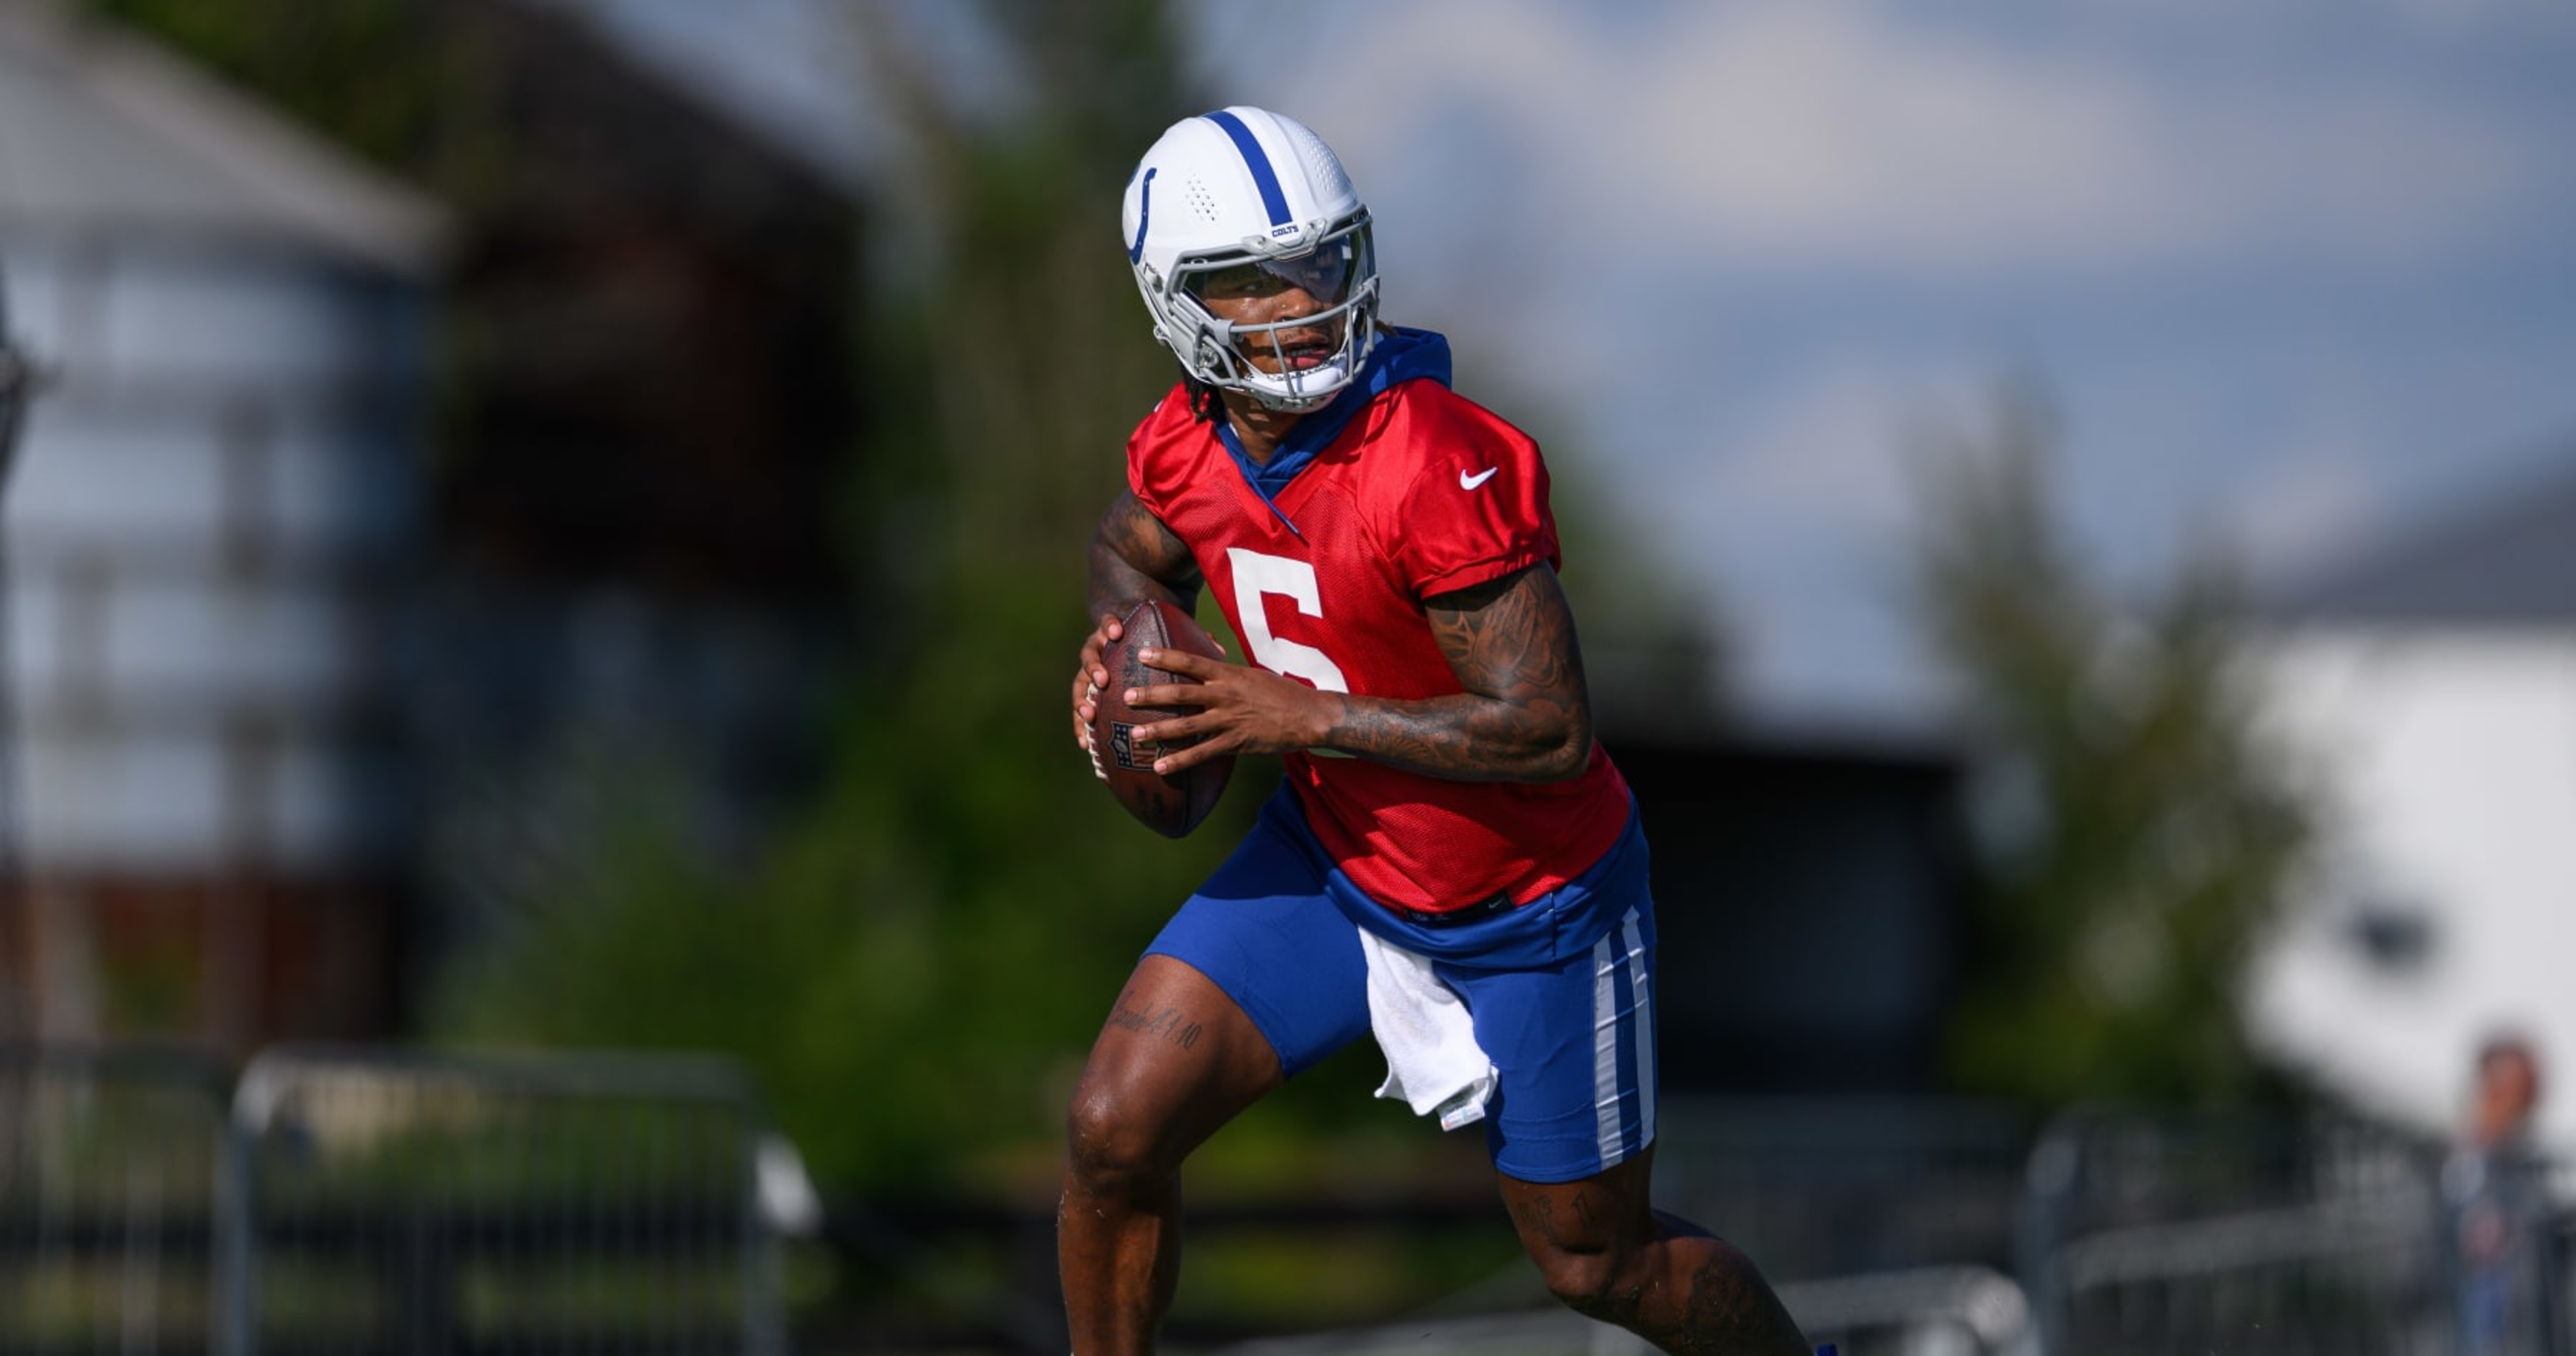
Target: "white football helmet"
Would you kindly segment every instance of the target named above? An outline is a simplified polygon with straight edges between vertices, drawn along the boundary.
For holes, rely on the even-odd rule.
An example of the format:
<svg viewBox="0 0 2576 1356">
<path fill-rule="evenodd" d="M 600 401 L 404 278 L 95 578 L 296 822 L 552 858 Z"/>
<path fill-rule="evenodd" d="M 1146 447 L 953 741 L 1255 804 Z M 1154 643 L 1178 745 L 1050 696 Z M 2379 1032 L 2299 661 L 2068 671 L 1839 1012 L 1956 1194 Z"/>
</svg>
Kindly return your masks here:
<svg viewBox="0 0 2576 1356">
<path fill-rule="evenodd" d="M 1125 190 L 1122 219 L 1129 260 L 1159 341 L 1169 347 L 1192 378 L 1217 388 L 1244 392 L 1271 408 L 1300 412 L 1320 407 L 1356 378 L 1375 340 L 1378 285 L 1368 214 L 1335 154 L 1311 129 L 1281 114 L 1237 105 L 1175 124 L 1145 153 Z M 1325 308 L 1312 315 L 1266 324 L 1236 326 L 1216 318 L 1202 302 L 1212 281 L 1219 287 L 1277 290 L 1282 284 L 1303 287 Z M 1307 330 L 1339 334 L 1338 346 L 1325 353 L 1293 352 L 1282 334 Z M 1262 372 L 1246 358 L 1249 347 L 1266 346 L 1282 370 Z"/>
</svg>

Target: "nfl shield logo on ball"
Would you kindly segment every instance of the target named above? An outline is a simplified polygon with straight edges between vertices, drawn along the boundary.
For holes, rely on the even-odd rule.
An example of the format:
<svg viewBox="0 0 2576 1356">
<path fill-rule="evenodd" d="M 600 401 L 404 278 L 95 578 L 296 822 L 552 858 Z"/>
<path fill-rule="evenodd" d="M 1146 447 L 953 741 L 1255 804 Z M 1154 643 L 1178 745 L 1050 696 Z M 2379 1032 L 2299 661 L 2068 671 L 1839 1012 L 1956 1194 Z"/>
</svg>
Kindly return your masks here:
<svg viewBox="0 0 2576 1356">
<path fill-rule="evenodd" d="M 1140 744 L 1133 737 L 1134 724 L 1113 721 L 1110 742 L 1112 759 L 1120 768 L 1138 771 L 1151 771 L 1153 762 L 1159 751 L 1156 745 L 1149 741 Z"/>
</svg>

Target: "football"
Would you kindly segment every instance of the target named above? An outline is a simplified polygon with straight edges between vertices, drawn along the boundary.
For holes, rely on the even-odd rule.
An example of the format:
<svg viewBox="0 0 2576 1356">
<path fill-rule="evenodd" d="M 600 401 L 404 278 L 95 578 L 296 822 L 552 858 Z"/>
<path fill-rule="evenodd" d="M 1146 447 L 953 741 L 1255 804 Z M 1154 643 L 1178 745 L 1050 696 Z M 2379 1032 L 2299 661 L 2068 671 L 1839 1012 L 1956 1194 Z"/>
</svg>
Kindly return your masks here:
<svg viewBox="0 0 2576 1356">
<path fill-rule="evenodd" d="M 1145 666 L 1136 656 L 1146 648 L 1174 649 L 1220 660 L 1224 652 L 1189 614 L 1161 599 L 1141 603 L 1121 620 L 1123 634 L 1103 647 L 1101 659 L 1111 682 L 1097 695 L 1091 734 L 1093 768 L 1119 802 L 1140 821 L 1168 837 L 1181 838 L 1196 828 L 1219 801 L 1235 762 L 1230 754 L 1166 777 L 1153 772 L 1153 763 L 1165 747 L 1132 737 L 1135 727 L 1192 713 L 1189 708 L 1134 708 L 1122 700 L 1127 689 L 1196 682 L 1191 678 Z"/>
</svg>

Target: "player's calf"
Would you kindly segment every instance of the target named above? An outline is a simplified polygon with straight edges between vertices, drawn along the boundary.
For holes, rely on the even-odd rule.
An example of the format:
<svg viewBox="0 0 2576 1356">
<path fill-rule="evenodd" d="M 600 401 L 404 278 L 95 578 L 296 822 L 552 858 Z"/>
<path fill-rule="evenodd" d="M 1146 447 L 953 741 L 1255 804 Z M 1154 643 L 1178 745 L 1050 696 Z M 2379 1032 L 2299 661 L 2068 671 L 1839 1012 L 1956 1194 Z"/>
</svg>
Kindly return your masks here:
<svg viewBox="0 0 2576 1356">
<path fill-rule="evenodd" d="M 1589 1178 L 1562 1184 L 1528 1183 L 1504 1177 L 1504 1194 L 1524 1245 L 1552 1294 L 1585 1316 L 1623 1327 L 1671 1353 L 1725 1353 L 1729 1356 L 1810 1356 L 1811 1349 L 1755 1265 L 1739 1250 L 1694 1225 L 1646 1207 L 1651 1150 Z"/>
</svg>

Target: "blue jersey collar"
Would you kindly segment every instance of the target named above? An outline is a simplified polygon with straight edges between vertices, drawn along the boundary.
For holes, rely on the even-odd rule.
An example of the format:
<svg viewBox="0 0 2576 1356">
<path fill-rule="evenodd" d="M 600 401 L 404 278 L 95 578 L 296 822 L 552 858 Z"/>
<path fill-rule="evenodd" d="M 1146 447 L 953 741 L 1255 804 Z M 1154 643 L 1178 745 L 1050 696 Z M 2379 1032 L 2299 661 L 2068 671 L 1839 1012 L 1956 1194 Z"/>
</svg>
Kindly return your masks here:
<svg viewBox="0 0 2576 1356">
<path fill-rule="evenodd" d="M 1253 489 L 1269 503 L 1379 395 L 1406 381 L 1426 378 L 1448 387 L 1452 378 L 1451 350 L 1445 336 L 1436 332 L 1386 326 L 1374 346 L 1358 378 L 1322 408 L 1302 417 L 1289 431 L 1266 464 L 1255 462 L 1247 455 L 1230 422 L 1221 412 L 1213 421 L 1217 436 Z"/>
</svg>

